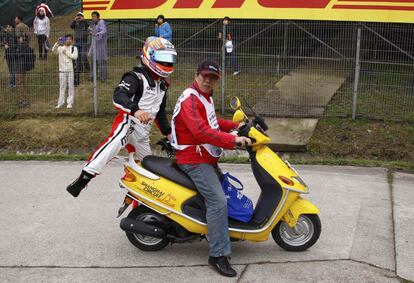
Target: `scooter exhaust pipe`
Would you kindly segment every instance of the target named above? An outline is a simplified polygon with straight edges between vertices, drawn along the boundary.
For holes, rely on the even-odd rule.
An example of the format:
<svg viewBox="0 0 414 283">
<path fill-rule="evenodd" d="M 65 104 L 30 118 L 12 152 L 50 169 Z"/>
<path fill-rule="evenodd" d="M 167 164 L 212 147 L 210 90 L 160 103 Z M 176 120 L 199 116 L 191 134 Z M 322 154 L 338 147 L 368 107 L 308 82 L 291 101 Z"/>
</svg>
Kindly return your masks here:
<svg viewBox="0 0 414 283">
<path fill-rule="evenodd" d="M 142 234 L 143 235 L 159 238 L 164 238 L 166 235 L 165 231 L 161 228 L 151 225 L 135 219 L 129 218 L 123 218 L 120 223 L 120 228 L 126 232 Z"/>
</svg>

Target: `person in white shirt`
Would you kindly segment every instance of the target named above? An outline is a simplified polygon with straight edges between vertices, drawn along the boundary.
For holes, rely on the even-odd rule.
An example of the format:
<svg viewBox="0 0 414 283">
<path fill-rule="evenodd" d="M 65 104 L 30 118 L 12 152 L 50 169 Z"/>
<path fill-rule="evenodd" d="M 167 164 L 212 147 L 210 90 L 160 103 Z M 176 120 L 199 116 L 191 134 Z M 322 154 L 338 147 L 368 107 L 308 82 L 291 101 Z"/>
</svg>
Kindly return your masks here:
<svg viewBox="0 0 414 283">
<path fill-rule="evenodd" d="M 59 80 L 60 84 L 58 104 L 57 104 L 56 108 L 60 108 L 64 105 L 65 99 L 66 86 L 68 86 L 67 108 L 72 108 L 74 100 L 74 62 L 78 57 L 78 51 L 76 47 L 77 46 L 73 46 L 73 35 L 69 34 L 63 37 L 59 38 L 58 42 L 55 43 L 51 51 L 59 55 Z"/>
<path fill-rule="evenodd" d="M 233 31 L 230 25 L 230 18 L 226 16 L 223 20 L 223 25 L 225 26 L 224 45 L 226 52 L 225 59 L 226 57 L 226 65 L 228 65 L 227 62 L 230 63 L 233 73 L 236 77 L 240 72 L 240 68 L 238 64 L 234 50 L 235 49 L 234 40 L 234 36 Z M 221 39 L 223 35 L 220 32 L 218 38 Z"/>
<path fill-rule="evenodd" d="M 50 21 L 46 14 L 45 8 L 40 8 L 37 10 L 37 14 L 34 20 L 33 24 L 34 30 L 34 34 L 37 36 L 39 49 L 39 59 L 42 60 L 42 59 L 46 60 L 47 58 L 47 50 L 45 46 L 45 44 L 49 37 L 50 31 Z"/>
</svg>

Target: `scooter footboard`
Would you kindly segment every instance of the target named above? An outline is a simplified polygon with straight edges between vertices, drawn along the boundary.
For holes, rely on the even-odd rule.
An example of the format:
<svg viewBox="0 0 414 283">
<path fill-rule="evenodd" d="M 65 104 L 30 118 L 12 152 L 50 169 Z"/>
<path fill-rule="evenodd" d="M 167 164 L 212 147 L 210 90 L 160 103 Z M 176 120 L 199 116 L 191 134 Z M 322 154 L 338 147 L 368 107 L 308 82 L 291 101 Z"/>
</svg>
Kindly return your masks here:
<svg viewBox="0 0 414 283">
<path fill-rule="evenodd" d="M 296 224 L 300 215 L 305 214 L 319 214 L 320 210 L 312 203 L 308 200 L 301 197 L 298 197 L 293 203 L 290 207 L 289 209 L 284 216 L 283 219 L 290 227 L 294 227 Z"/>
</svg>

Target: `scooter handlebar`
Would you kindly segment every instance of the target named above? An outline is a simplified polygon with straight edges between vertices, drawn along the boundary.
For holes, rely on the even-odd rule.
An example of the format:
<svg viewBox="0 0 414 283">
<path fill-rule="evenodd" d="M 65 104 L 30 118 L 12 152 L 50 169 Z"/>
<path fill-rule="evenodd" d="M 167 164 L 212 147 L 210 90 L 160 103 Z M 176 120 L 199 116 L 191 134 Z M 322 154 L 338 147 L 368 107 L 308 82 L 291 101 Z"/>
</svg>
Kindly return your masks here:
<svg viewBox="0 0 414 283">
<path fill-rule="evenodd" d="M 237 142 L 236 145 L 237 148 L 244 149 L 249 147 L 251 146 L 247 145 L 242 146 L 244 145 L 240 142 Z M 256 141 L 256 140 L 252 138 L 250 138 L 253 145 L 255 143 Z"/>
<path fill-rule="evenodd" d="M 253 119 L 254 124 L 255 124 L 259 125 L 261 129 L 262 129 L 264 133 L 265 132 L 268 130 L 268 127 L 263 118 L 257 115 L 256 114 L 254 121 Z"/>
</svg>

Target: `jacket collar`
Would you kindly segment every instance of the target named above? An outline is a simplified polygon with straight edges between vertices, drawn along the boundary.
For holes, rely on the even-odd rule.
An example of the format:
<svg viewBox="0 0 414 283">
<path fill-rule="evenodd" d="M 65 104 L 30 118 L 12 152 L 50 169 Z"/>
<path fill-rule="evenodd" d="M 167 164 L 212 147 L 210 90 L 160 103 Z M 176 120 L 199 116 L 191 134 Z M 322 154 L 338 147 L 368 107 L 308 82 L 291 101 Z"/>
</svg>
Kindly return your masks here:
<svg viewBox="0 0 414 283">
<path fill-rule="evenodd" d="M 138 66 L 135 66 L 133 69 L 133 71 L 143 74 L 144 76 L 147 80 L 149 84 L 152 88 L 156 86 L 155 81 L 156 80 L 160 78 L 154 78 L 154 77 L 150 71 L 145 67 L 141 65 Z"/>
<path fill-rule="evenodd" d="M 196 90 L 196 91 L 202 95 L 207 99 L 209 99 L 213 94 L 213 92 L 209 93 L 206 93 L 201 90 L 196 80 L 195 79 L 191 87 L 192 88 Z"/>
</svg>

